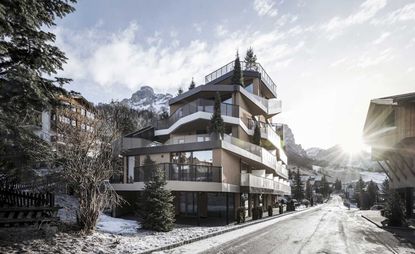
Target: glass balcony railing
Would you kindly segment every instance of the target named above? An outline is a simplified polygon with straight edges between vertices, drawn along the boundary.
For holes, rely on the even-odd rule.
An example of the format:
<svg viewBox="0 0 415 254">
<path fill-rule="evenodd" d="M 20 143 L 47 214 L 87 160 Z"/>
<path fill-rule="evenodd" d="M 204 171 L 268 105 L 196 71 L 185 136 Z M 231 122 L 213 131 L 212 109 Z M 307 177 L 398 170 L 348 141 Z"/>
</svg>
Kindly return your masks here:
<svg viewBox="0 0 415 254">
<path fill-rule="evenodd" d="M 260 73 L 261 74 L 261 78 L 265 85 L 276 95 L 277 93 L 277 86 L 259 63 L 257 63 L 254 65 L 250 65 L 246 62 L 245 61 L 241 61 L 241 69 L 245 71 L 255 71 Z M 205 83 L 208 83 L 234 70 L 234 61 L 232 61 L 224 66 L 209 74 L 205 76 Z"/>
<path fill-rule="evenodd" d="M 279 135 L 277 133 L 275 129 L 271 124 L 263 122 L 258 121 L 257 123 L 251 119 L 248 119 L 248 129 L 253 131 L 255 127 L 256 124 L 260 124 L 261 137 L 268 140 L 268 141 L 272 143 L 273 146 L 280 150 L 282 149 L 281 144 L 281 139 Z"/>
<path fill-rule="evenodd" d="M 225 134 L 224 137 L 223 141 L 227 142 L 240 148 L 260 157 L 261 159 L 261 163 L 262 163 L 275 170 L 277 165 L 277 161 L 276 156 L 262 147 L 240 139 Z"/>
<path fill-rule="evenodd" d="M 214 113 L 214 101 L 210 100 L 202 99 L 198 99 L 189 103 L 188 103 L 175 111 L 169 118 L 155 121 L 152 125 L 157 129 L 165 129 L 171 126 L 180 119 L 191 114 L 198 112 L 203 112 Z M 221 115 L 227 116 L 238 117 L 239 115 L 239 107 L 236 105 L 225 103 L 221 103 Z"/>
<path fill-rule="evenodd" d="M 287 183 L 286 181 L 276 180 L 264 177 L 259 176 L 249 173 L 241 173 L 241 186 L 245 186 L 257 188 L 273 190 L 275 192 L 281 192 L 286 193 L 290 191 L 290 187 Z"/>
<path fill-rule="evenodd" d="M 209 165 L 180 164 L 178 163 L 160 163 L 156 164 L 139 166 L 134 168 L 134 182 L 143 182 L 151 178 L 152 173 L 156 167 L 160 169 L 163 173 L 166 180 L 169 181 L 187 181 L 210 182 L 222 182 L 222 169 L 223 168 Z"/>
</svg>

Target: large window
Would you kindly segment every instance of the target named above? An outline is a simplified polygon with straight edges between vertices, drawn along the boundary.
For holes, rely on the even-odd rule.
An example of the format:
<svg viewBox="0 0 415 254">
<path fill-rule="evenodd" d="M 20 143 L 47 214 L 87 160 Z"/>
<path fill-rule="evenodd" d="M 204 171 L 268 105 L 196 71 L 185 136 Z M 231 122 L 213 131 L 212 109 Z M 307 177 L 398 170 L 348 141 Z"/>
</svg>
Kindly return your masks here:
<svg viewBox="0 0 415 254">
<path fill-rule="evenodd" d="M 204 165 L 208 165 L 208 166 L 212 165 L 213 160 L 212 151 L 210 150 L 205 150 L 203 151 L 183 152 L 177 152 L 171 153 L 171 163 L 187 164 Z"/>
</svg>

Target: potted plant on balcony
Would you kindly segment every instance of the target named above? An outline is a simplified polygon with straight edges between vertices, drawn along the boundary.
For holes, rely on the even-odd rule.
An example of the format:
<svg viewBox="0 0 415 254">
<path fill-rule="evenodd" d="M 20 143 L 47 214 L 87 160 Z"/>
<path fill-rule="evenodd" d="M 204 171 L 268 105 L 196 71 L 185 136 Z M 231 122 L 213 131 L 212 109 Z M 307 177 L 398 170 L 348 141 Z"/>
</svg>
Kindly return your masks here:
<svg viewBox="0 0 415 254">
<path fill-rule="evenodd" d="M 246 222 L 245 221 L 245 207 L 239 207 L 237 210 L 237 222 L 238 224 Z"/>
<path fill-rule="evenodd" d="M 224 136 L 225 127 L 224 126 L 224 121 L 221 115 L 221 98 L 219 93 L 217 91 L 215 98 L 214 108 L 214 112 L 213 112 L 210 124 L 210 130 L 211 134 L 215 135 L 219 135 L 222 140 Z"/>
</svg>

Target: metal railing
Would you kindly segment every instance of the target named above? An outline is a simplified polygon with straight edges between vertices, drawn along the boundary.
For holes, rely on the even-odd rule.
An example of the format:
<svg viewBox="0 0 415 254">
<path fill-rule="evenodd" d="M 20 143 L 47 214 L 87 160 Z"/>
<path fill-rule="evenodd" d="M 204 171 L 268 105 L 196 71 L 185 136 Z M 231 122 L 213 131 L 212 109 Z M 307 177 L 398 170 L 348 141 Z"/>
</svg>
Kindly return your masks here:
<svg viewBox="0 0 415 254">
<path fill-rule="evenodd" d="M 198 99 L 191 102 L 181 107 L 174 112 L 168 119 L 158 120 L 153 123 L 153 126 L 158 129 L 163 129 L 168 128 L 180 119 L 191 114 L 198 112 L 203 112 L 214 113 L 214 101 L 205 99 Z M 221 103 L 221 115 L 236 117 L 240 116 L 239 115 L 239 107 L 236 105 L 225 103 Z"/>
<path fill-rule="evenodd" d="M 177 163 L 160 163 L 156 164 L 146 165 L 135 167 L 134 170 L 134 182 L 143 182 L 150 179 L 155 169 L 160 168 L 164 175 L 166 180 L 179 181 L 187 181 L 210 182 L 222 182 L 222 171 L 221 167 L 206 165 L 183 164 Z"/>
<path fill-rule="evenodd" d="M 255 71 L 260 73 L 261 74 L 261 78 L 266 86 L 274 93 L 277 94 L 277 87 L 276 85 L 261 65 L 262 64 L 256 63 L 255 65 L 251 65 L 244 61 L 241 61 L 241 69 L 245 71 Z M 208 83 L 234 70 L 234 61 L 233 61 L 229 63 L 220 68 L 213 72 L 205 76 L 205 83 Z"/>
</svg>

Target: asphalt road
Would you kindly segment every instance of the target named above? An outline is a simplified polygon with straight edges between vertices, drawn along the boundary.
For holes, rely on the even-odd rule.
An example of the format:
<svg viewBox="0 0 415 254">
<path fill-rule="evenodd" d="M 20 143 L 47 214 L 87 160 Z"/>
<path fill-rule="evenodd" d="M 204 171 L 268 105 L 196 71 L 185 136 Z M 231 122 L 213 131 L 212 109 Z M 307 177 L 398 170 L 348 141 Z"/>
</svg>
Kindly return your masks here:
<svg viewBox="0 0 415 254">
<path fill-rule="evenodd" d="M 361 217 L 358 211 L 345 208 L 340 197 L 334 196 L 327 204 L 315 209 L 292 216 L 249 234 L 243 235 L 235 239 L 215 247 L 201 252 L 206 253 L 251 253 L 255 254 L 268 253 L 348 253 L 352 254 L 359 253 L 415 253 L 415 250 L 408 243 L 401 243 L 390 233 L 378 228 Z"/>
</svg>

